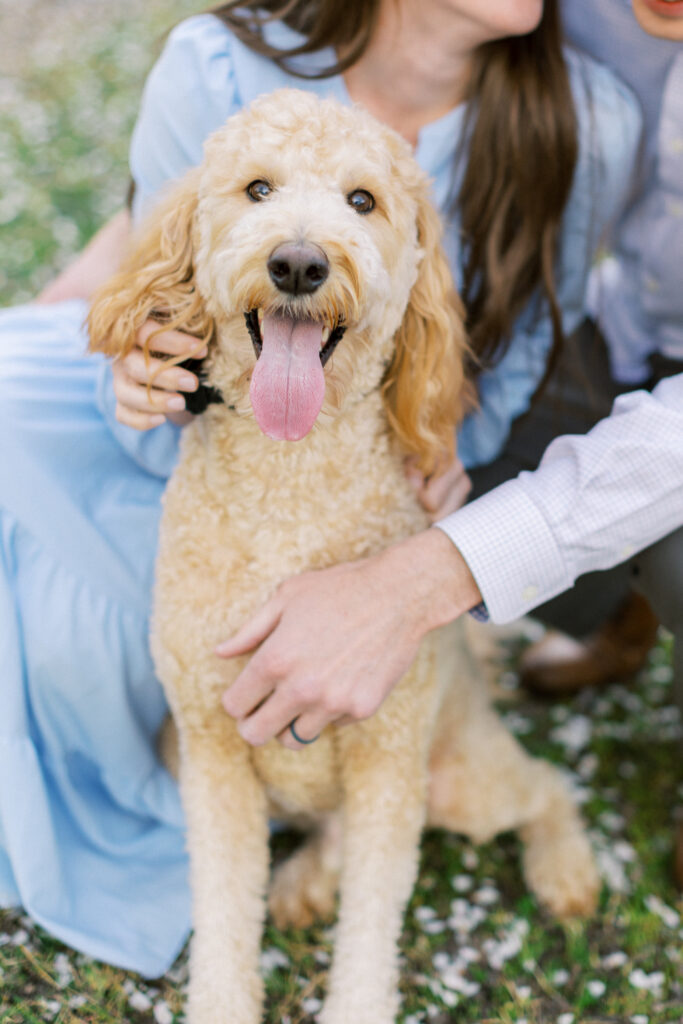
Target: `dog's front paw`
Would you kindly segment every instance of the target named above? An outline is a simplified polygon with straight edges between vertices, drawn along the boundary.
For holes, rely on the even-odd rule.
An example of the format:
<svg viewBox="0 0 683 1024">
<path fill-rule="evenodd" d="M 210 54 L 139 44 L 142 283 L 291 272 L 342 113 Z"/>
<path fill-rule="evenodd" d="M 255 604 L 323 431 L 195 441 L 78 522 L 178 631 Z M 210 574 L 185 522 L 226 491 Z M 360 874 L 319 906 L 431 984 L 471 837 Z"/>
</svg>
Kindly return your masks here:
<svg viewBox="0 0 683 1024">
<path fill-rule="evenodd" d="M 274 872 L 269 895 L 269 910 L 275 926 L 281 930 L 287 927 L 307 928 L 317 920 L 329 919 L 334 913 L 339 872 L 333 867 L 324 865 L 318 844 L 314 839 L 297 851 Z"/>
<path fill-rule="evenodd" d="M 262 979 L 257 975 L 247 973 L 238 983 L 231 986 L 220 985 L 221 971 L 221 963 L 215 963 L 216 979 L 212 985 L 200 985 L 191 973 L 189 993 L 186 1014 L 187 1024 L 261 1024 L 262 1018 L 263 992 Z"/>
<path fill-rule="evenodd" d="M 320 1024 L 395 1024 L 399 1008 L 398 992 L 379 993 L 373 990 L 363 993 L 354 991 L 353 984 L 347 994 L 330 993 L 317 1019 Z"/>
<path fill-rule="evenodd" d="M 600 879 L 590 843 L 578 820 L 573 830 L 544 830 L 544 834 L 535 836 L 527 844 L 524 855 L 524 871 L 527 883 L 538 899 L 555 917 L 562 918 L 591 915 L 595 911 L 600 889 Z"/>
</svg>

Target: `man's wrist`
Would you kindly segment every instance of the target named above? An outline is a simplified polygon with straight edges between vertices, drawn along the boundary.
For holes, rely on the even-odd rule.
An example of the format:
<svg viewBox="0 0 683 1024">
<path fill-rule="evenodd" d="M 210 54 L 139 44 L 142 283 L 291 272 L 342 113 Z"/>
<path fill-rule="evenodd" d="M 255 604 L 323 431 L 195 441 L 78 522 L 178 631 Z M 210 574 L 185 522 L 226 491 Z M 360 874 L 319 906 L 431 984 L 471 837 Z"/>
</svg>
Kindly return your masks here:
<svg viewBox="0 0 683 1024">
<path fill-rule="evenodd" d="M 412 537 L 391 549 L 403 564 L 404 574 L 409 576 L 410 584 L 407 588 L 413 608 L 417 613 L 417 624 L 419 632 L 423 634 L 454 620 L 480 603 L 482 598 L 479 588 L 459 549 L 441 529 L 430 528 Z"/>
</svg>

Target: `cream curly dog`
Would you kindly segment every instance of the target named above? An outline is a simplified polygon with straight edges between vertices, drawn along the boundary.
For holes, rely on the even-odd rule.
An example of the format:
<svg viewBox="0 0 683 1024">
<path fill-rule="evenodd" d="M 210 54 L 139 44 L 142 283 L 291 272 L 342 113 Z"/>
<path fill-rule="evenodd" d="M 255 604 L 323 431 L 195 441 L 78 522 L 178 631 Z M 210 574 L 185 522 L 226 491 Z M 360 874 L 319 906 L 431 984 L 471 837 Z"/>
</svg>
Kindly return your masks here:
<svg viewBox="0 0 683 1024">
<path fill-rule="evenodd" d="M 261 1019 L 262 987 L 258 967 L 269 865 L 269 816 L 286 817 L 313 826 L 313 838 L 274 878 L 270 904 L 277 921 L 304 923 L 310 914 L 331 912 L 339 882 L 340 908 L 328 994 L 321 1018 L 326 1024 L 389 1024 L 398 1012 L 397 945 L 405 906 L 415 880 L 420 836 L 425 821 L 430 749 L 442 768 L 433 791 L 433 820 L 479 839 L 519 826 L 526 844 L 526 875 L 532 889 L 558 914 L 591 909 L 597 889 L 593 861 L 577 815 L 556 770 L 527 756 L 500 724 L 464 655 L 458 627 L 429 635 L 408 673 L 373 718 L 345 728 L 329 727 L 313 745 L 294 753 L 275 742 L 251 749 L 221 707 L 221 696 L 245 662 L 224 663 L 211 652 L 293 574 L 365 556 L 425 527 L 425 518 L 403 473 L 406 453 L 430 473 L 449 447 L 462 402 L 464 339 L 461 311 L 440 245 L 439 221 L 430 204 L 428 183 L 402 139 L 366 114 L 295 90 L 261 98 L 208 140 L 203 167 L 191 172 L 165 200 L 123 270 L 95 300 L 90 321 L 92 347 L 116 356 L 131 349 L 138 328 L 151 316 L 209 342 L 206 379 L 222 397 L 183 431 L 181 460 L 167 489 L 161 532 L 152 641 L 156 662 L 179 730 L 182 791 L 188 822 L 194 914 L 189 1013 L 190 1024 L 255 1024 Z M 449 701 L 435 745 L 435 725 L 446 693 Z"/>
</svg>

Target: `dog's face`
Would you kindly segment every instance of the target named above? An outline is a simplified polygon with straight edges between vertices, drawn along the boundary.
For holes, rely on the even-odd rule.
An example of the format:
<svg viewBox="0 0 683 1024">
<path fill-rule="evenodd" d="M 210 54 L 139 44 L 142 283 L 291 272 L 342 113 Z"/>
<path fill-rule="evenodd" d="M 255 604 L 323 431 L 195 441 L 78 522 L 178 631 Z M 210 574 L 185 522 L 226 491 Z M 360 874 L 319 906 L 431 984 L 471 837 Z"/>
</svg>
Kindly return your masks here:
<svg viewBox="0 0 683 1024">
<path fill-rule="evenodd" d="M 293 90 L 263 98 L 233 119 L 207 142 L 195 223 L 195 258 L 197 285 L 218 328 L 208 372 L 209 379 L 238 410 L 244 409 L 247 391 L 258 423 L 266 434 L 276 439 L 298 440 L 310 431 L 322 407 L 325 415 L 377 387 L 393 355 L 392 339 L 403 318 L 422 255 L 418 239 L 418 198 L 428 187 L 403 140 L 361 112 Z"/>
<path fill-rule="evenodd" d="M 381 388 L 388 420 L 404 452 L 414 454 L 425 472 L 432 472 L 440 459 L 452 449 L 454 428 L 462 409 L 465 342 L 462 311 L 440 243 L 440 222 L 430 203 L 428 182 L 402 138 L 366 113 L 296 90 L 283 90 L 258 99 L 207 140 L 204 163 L 178 184 L 156 211 L 124 269 L 95 297 L 89 319 L 91 347 L 120 357 L 134 346 L 139 328 L 150 317 L 210 342 L 205 375 L 237 415 L 254 416 L 264 433 L 275 439 L 298 440 L 375 389 Z"/>
</svg>

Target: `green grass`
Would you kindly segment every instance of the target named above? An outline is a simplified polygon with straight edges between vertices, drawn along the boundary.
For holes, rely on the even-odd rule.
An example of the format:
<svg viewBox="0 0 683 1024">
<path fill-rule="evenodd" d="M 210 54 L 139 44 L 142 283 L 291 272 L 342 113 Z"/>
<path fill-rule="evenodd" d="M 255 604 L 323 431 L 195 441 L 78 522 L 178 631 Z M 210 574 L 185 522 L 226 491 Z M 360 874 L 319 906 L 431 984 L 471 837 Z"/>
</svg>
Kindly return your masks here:
<svg viewBox="0 0 683 1024">
<path fill-rule="evenodd" d="M 425 836 L 419 879 L 406 920 L 402 944 L 403 1021 L 541 1023 L 593 1022 L 679 1024 L 683 1017 L 683 910 L 671 883 L 671 808 L 683 795 L 675 740 L 679 726 L 668 703 L 670 651 L 664 639 L 636 684 L 583 695 L 570 704 L 542 706 L 512 691 L 502 710 L 529 750 L 563 764 L 580 790 L 591 831 L 608 878 L 597 917 L 586 925 L 562 926 L 544 916 L 522 884 L 518 840 L 507 835 L 476 851 L 461 838 L 436 832 Z M 9 0 L 0 0 L 0 99 L 0 146 L 0 303 L 27 301 L 121 204 L 126 191 L 128 139 L 144 76 L 168 27 L 182 15 L 199 10 L 201 5 L 179 0 L 107 3 L 103 0 L 26 0 L 26 9 Z M 17 912 L 0 912 L 0 1024 L 54 1021 L 60 1024 L 165 1024 L 181 1020 L 187 965 L 183 956 L 166 978 L 149 982 L 69 950 Z M 265 936 L 269 1024 L 312 1020 L 323 992 L 331 945 L 327 926 L 282 935 L 269 927 Z M 484 912 L 471 933 L 453 928 L 453 900 L 464 922 L 477 906 Z M 580 715 L 588 722 L 585 745 L 575 749 L 565 745 Z M 516 650 L 512 646 L 502 680 L 511 685 Z M 634 986 L 659 979 L 652 991 Z M 499 943 L 507 937 L 509 958 Z"/>
<path fill-rule="evenodd" d="M 402 944 L 403 1022 L 486 1022 L 542 1024 L 574 1022 L 677 1024 L 683 1019 L 683 903 L 677 901 L 671 878 L 671 808 L 677 795 L 675 725 L 667 700 L 668 651 L 663 641 L 635 684 L 583 695 L 570 704 L 539 705 L 516 691 L 500 706 L 522 732 L 525 746 L 564 765 L 580 791 L 591 832 L 607 871 L 599 912 L 591 922 L 560 924 L 546 916 L 523 886 L 518 839 L 508 835 L 477 849 L 463 838 L 436 831 L 425 835 L 418 883 L 407 914 Z M 185 954 L 165 978 L 150 982 L 72 952 L 17 913 L 0 913 L 0 1024 L 51 1020 L 64 1024 L 180 1022 L 187 971 Z M 308 931 L 280 933 L 268 925 L 264 939 L 268 1024 L 312 1021 L 322 999 L 331 948 L 330 926 L 322 924 Z M 588 717 L 591 727 L 586 745 L 576 752 L 552 741 L 553 731 L 580 715 Z M 291 847 L 291 838 L 281 835 L 275 842 L 275 857 L 282 857 Z M 637 715 L 624 710 L 636 697 L 642 703 Z M 619 739 L 604 738 L 616 730 Z"/>
</svg>

